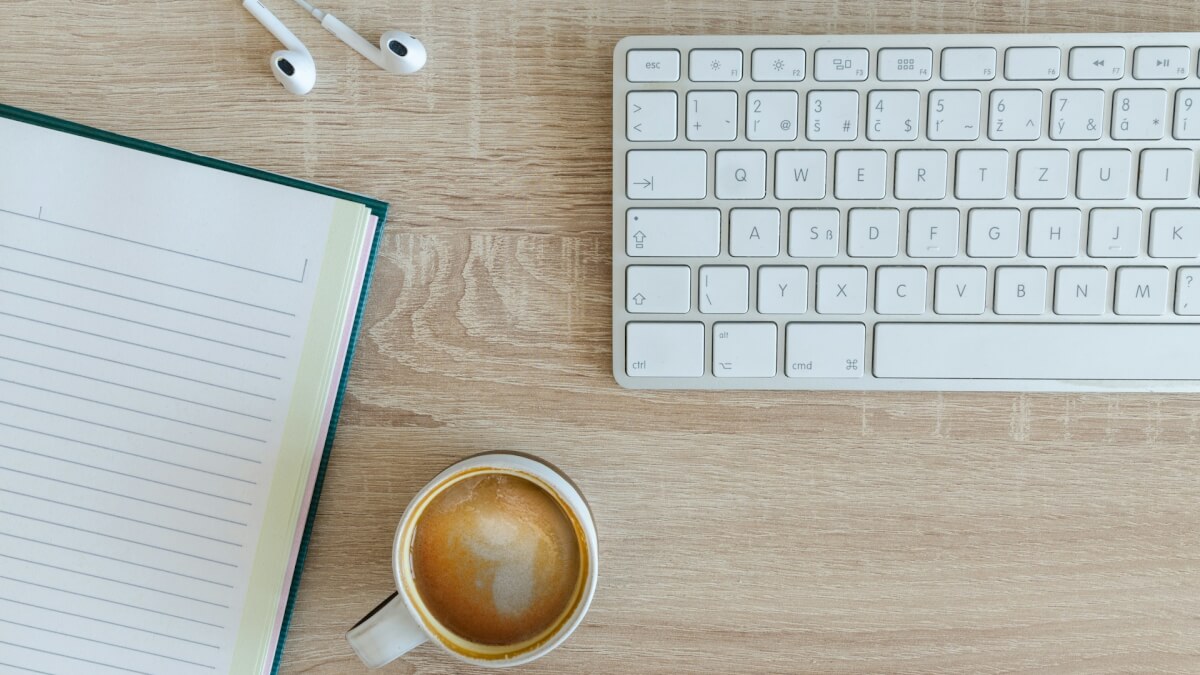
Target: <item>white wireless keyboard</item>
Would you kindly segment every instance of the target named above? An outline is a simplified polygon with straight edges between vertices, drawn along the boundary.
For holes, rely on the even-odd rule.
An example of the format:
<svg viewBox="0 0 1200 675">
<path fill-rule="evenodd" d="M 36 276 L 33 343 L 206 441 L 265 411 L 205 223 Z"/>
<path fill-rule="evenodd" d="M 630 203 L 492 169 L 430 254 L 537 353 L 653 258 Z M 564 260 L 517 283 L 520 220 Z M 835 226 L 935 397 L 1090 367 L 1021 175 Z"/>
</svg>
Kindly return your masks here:
<svg viewBox="0 0 1200 675">
<path fill-rule="evenodd" d="M 1094 391 L 1200 391 L 1200 218 L 1198 33 L 1106 34 L 627 37 L 616 46 L 614 61 L 613 368 L 619 384 L 633 388 Z"/>
</svg>

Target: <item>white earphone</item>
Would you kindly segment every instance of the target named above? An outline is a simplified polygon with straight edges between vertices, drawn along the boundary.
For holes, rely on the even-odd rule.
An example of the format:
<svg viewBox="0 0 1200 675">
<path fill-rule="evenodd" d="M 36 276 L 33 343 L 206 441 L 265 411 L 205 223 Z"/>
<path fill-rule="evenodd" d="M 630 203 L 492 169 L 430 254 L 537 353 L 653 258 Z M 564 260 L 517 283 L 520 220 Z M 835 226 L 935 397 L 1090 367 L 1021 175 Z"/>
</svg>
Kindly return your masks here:
<svg viewBox="0 0 1200 675">
<path fill-rule="evenodd" d="M 372 62 L 391 73 L 410 74 L 419 71 L 426 63 L 427 53 L 423 44 L 410 34 L 395 30 L 383 33 L 378 49 L 334 16 L 314 7 L 304 0 L 294 0 L 321 23 L 323 27 Z M 309 93 L 315 84 L 316 68 L 309 52 L 294 34 L 258 0 L 244 0 L 243 5 L 264 27 L 283 43 L 286 49 L 274 52 L 271 57 L 271 69 L 277 80 L 291 93 L 301 95 Z"/>
</svg>

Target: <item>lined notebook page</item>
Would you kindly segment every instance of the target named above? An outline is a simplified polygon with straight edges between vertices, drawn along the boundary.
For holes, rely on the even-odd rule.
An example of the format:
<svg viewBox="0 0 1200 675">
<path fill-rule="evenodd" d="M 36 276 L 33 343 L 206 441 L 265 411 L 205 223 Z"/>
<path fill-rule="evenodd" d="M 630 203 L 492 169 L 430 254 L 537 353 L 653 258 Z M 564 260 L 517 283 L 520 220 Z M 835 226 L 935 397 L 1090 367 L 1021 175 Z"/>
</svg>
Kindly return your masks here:
<svg viewBox="0 0 1200 675">
<path fill-rule="evenodd" d="M 298 402 L 292 396 L 298 380 L 314 380 L 328 389 L 329 363 L 320 353 L 303 358 L 310 322 L 327 323 L 341 336 L 345 305 L 313 307 L 323 270 L 338 288 L 354 281 L 366 235 L 364 206 L 8 120 L 0 120 L 0 446 L 0 673 L 224 673 L 230 671 L 256 559 L 281 555 L 257 546 L 284 438 L 314 443 L 312 417 L 324 412 L 326 393 Z M 339 220 L 355 232 L 353 245 L 335 247 L 329 235 Z M 287 448 L 291 454 L 307 479 L 313 448 Z M 277 606 L 279 588 L 259 589 L 260 601 Z M 323 372 L 301 373 L 301 362 L 320 364 Z"/>
</svg>

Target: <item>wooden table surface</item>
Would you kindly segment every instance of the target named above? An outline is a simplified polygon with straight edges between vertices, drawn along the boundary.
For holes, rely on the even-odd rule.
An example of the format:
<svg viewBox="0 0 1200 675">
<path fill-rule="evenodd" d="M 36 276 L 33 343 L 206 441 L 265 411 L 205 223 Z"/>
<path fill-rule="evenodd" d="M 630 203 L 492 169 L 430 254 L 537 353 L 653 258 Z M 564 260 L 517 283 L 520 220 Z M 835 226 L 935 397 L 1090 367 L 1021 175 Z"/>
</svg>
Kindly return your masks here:
<svg viewBox="0 0 1200 675">
<path fill-rule="evenodd" d="M 309 46 L 318 64 L 319 84 L 307 99 L 287 95 L 268 73 L 267 56 L 279 45 L 233 0 L 5 0 L 0 19 L 0 101 L 170 145 L 378 196 L 393 204 L 282 668 L 286 674 L 362 672 L 342 635 L 391 588 L 389 551 L 394 525 L 411 495 L 445 465 L 483 450 L 519 449 L 545 456 L 575 477 L 594 507 L 601 538 L 600 586 L 590 616 L 565 646 L 525 670 L 549 673 L 582 672 L 1200 672 L 1200 396 L 630 392 L 617 387 L 611 374 L 611 57 L 620 36 L 645 33 L 851 33 L 1196 30 L 1200 12 L 1189 0 L 773 2 L 604 0 L 327 1 L 325 7 L 374 41 L 383 30 L 400 27 L 420 36 L 430 49 L 429 67 L 414 77 L 386 75 L 338 42 L 287 0 L 267 1 Z M 427 644 L 382 671 L 389 673 L 462 673 L 462 666 Z"/>
</svg>

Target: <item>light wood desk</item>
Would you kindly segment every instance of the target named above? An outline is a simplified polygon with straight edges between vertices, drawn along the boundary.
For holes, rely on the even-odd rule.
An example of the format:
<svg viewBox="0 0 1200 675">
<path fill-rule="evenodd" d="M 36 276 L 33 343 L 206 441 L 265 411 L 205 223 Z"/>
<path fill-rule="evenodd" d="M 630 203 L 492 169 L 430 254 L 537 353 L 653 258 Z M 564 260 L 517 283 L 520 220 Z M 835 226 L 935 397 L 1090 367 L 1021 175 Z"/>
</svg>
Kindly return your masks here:
<svg viewBox="0 0 1200 675">
<path fill-rule="evenodd" d="M 306 100 L 290 96 L 271 78 L 265 61 L 278 44 L 232 0 L 7 0 L 0 16 L 0 101 L 107 129 L 377 196 L 393 206 L 283 665 L 283 673 L 360 673 L 342 634 L 392 588 L 388 555 L 394 525 L 412 492 L 448 463 L 485 449 L 521 449 L 542 455 L 570 472 L 593 503 L 601 537 L 601 582 L 591 614 L 574 637 L 530 672 L 1063 672 L 1200 671 L 1200 396 L 859 394 L 635 393 L 618 389 L 610 373 L 611 48 L 622 35 L 644 33 L 810 33 L 1196 30 L 1200 17 L 1192 3 L 1175 0 L 906 2 L 550 1 L 325 0 L 326 6 L 372 40 L 389 27 L 406 28 L 426 41 L 431 57 L 426 71 L 408 79 L 386 75 L 328 35 L 287 0 L 268 1 L 309 46 L 319 66 L 319 86 Z M 383 672 L 449 674 L 463 669 L 427 645 Z"/>
</svg>

